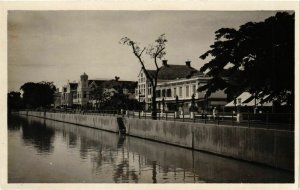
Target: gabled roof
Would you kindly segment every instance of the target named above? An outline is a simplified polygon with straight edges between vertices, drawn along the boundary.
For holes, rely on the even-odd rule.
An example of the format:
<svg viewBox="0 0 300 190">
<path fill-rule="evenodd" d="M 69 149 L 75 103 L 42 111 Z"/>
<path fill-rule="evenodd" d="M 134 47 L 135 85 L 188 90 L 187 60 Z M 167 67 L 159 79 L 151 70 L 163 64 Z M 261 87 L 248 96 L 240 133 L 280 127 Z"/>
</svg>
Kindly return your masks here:
<svg viewBox="0 0 300 190">
<path fill-rule="evenodd" d="M 204 75 L 203 73 L 199 71 L 192 67 L 185 65 L 178 65 L 166 64 L 168 65 L 163 65 L 160 69 L 158 75 L 158 79 L 161 80 L 171 80 L 183 78 L 189 78 L 193 76 L 195 76 L 195 74 L 200 75 Z M 156 73 L 156 70 L 146 70 L 149 72 L 150 76 L 154 77 Z"/>
</svg>

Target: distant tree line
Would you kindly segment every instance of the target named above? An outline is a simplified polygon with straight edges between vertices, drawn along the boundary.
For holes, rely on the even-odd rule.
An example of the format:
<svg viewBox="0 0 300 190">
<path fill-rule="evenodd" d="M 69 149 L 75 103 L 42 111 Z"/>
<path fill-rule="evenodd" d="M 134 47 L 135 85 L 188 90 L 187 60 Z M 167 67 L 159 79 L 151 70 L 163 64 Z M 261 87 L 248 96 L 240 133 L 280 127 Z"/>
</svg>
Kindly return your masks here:
<svg viewBox="0 0 300 190">
<path fill-rule="evenodd" d="M 54 99 L 54 94 L 56 90 L 56 88 L 53 82 L 46 82 L 44 81 L 36 83 L 30 82 L 23 84 L 20 88 L 21 91 L 22 89 L 22 96 L 20 92 L 14 92 L 16 91 L 9 92 L 7 97 L 8 99 L 8 107 L 9 111 L 12 110 L 17 110 L 25 108 L 37 108 L 44 107 L 42 108 L 50 107 L 52 103 L 53 105 Z"/>
<path fill-rule="evenodd" d="M 21 93 L 20 92 L 12 91 L 10 92 L 9 92 L 7 96 L 8 112 L 10 112 L 12 110 L 19 110 L 23 108 L 24 108 L 23 101 L 21 95 Z"/>
</svg>

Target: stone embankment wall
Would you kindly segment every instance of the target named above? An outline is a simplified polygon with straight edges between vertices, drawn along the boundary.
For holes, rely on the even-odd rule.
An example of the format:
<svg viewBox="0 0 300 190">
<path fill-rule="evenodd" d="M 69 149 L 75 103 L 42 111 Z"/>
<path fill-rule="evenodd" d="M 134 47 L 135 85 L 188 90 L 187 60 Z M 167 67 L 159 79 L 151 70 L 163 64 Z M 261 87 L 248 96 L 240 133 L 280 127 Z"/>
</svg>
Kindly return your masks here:
<svg viewBox="0 0 300 190">
<path fill-rule="evenodd" d="M 294 172 L 294 132 L 270 129 L 251 128 L 235 126 L 227 126 L 199 123 L 180 122 L 132 118 L 123 118 L 124 124 L 126 128 L 126 133 L 129 135 L 179 146 L 213 153 L 243 160 L 260 163 Z M 114 132 L 118 132 L 117 117 L 92 115 L 70 114 L 59 113 L 27 112 L 30 115 L 80 125 L 101 129 Z M 25 112 L 20 114 L 27 114 Z"/>
<path fill-rule="evenodd" d="M 254 128 L 210 124 L 181 122 L 177 121 L 169 121 L 129 118 L 124 118 L 124 122 L 127 130 L 127 134 L 147 139 L 154 140 L 180 146 L 209 152 L 221 155 L 248 161 L 260 163 L 279 168 L 292 171 L 294 170 L 294 132 L 270 129 Z"/>
<path fill-rule="evenodd" d="M 28 111 L 28 113 L 25 111 L 21 111 L 20 114 L 25 115 L 29 114 L 27 115 L 38 117 L 49 119 L 57 121 L 69 123 L 79 125 L 95 128 L 112 132 L 117 132 L 119 131 L 116 117 L 110 116 L 87 115 L 79 114 L 56 113 L 42 112 L 40 112 Z"/>
</svg>

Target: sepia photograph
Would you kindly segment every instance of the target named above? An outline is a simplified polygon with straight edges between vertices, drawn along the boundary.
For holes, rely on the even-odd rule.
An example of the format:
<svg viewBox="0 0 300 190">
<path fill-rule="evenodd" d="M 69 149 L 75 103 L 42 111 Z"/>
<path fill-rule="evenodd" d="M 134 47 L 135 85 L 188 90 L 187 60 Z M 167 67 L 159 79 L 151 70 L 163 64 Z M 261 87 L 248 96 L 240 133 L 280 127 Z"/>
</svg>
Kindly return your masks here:
<svg viewBox="0 0 300 190">
<path fill-rule="evenodd" d="M 295 159 L 296 135 L 297 106 L 298 94 L 296 86 L 298 77 L 296 51 L 296 18 L 300 12 L 290 9 L 263 10 L 259 8 L 255 10 L 178 10 L 174 9 L 140 10 L 133 9 L 121 10 L 21 10 L 13 9 L 7 10 L 7 89 L 6 93 L 7 116 L 7 179 L 8 184 L 85 183 L 108 184 L 275 184 L 294 184 L 298 181 L 296 172 L 298 165 Z"/>
</svg>

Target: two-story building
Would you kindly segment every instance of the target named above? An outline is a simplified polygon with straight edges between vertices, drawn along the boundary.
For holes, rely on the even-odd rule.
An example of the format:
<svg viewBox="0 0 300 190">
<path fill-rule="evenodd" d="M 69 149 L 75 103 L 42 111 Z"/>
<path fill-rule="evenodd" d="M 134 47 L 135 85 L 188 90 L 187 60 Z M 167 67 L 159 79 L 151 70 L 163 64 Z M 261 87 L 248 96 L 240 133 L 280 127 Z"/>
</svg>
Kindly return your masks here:
<svg viewBox="0 0 300 190">
<path fill-rule="evenodd" d="M 223 91 L 219 91 L 215 93 L 212 93 L 210 97 L 206 98 L 205 96 L 205 92 L 198 92 L 197 89 L 201 86 L 207 83 L 210 78 L 203 73 L 199 71 L 192 67 L 190 61 L 186 61 L 185 65 L 174 65 L 168 64 L 167 60 L 163 60 L 162 65 L 159 71 L 157 76 L 158 82 L 156 90 L 156 96 L 157 104 L 158 108 L 168 110 L 174 110 L 176 105 L 176 96 L 178 97 L 179 107 L 184 111 L 188 111 L 191 106 L 192 96 L 194 95 L 195 102 L 198 109 L 204 109 L 211 108 L 217 106 L 222 106 L 226 104 L 226 96 Z M 145 102 L 146 109 L 151 109 L 152 96 L 153 94 L 150 81 L 147 78 L 143 70 L 141 70 L 138 76 L 138 85 L 136 91 L 136 99 L 141 102 Z M 151 77 L 155 76 L 156 70 L 147 70 Z M 163 101 L 166 105 L 161 105 Z"/>
</svg>

